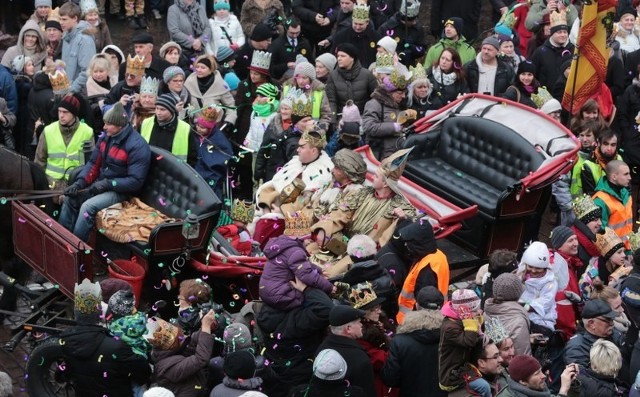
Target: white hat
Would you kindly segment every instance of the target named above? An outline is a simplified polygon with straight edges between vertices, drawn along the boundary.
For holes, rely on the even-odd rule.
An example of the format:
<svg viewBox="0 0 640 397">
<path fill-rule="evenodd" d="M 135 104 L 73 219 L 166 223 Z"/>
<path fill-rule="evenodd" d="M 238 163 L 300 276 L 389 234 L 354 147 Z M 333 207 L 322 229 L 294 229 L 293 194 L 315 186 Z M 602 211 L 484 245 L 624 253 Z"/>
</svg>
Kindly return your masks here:
<svg viewBox="0 0 640 397">
<path fill-rule="evenodd" d="M 383 47 L 389 54 L 395 54 L 397 46 L 397 42 L 392 38 L 388 36 L 386 36 L 382 38 L 377 42 L 377 46 Z"/>
<path fill-rule="evenodd" d="M 562 109 L 560 102 L 554 98 L 552 98 L 546 102 L 541 106 L 540 111 L 547 115 L 553 112 L 561 111 Z"/>
<path fill-rule="evenodd" d="M 345 377 L 347 370 L 347 363 L 337 350 L 330 349 L 326 349 L 319 352 L 313 363 L 313 373 L 317 378 L 330 381 L 342 379 Z"/>
<path fill-rule="evenodd" d="M 165 388 L 161 387 L 152 387 L 143 393 L 143 397 L 175 397 L 174 393 L 171 391 Z"/>
<path fill-rule="evenodd" d="M 520 266 L 528 265 L 529 266 L 539 268 L 545 268 L 545 269 L 550 267 L 549 255 L 549 251 L 547 245 L 539 241 L 535 241 L 530 244 L 523 254 L 520 264 Z"/>
</svg>

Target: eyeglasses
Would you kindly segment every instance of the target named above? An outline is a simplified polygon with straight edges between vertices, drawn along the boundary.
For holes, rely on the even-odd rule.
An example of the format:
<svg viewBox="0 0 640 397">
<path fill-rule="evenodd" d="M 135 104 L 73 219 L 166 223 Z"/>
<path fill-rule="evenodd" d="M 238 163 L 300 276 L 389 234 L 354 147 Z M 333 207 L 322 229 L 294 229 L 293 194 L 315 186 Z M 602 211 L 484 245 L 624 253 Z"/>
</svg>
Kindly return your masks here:
<svg viewBox="0 0 640 397">
<path fill-rule="evenodd" d="M 604 318 L 600 317 L 596 317 L 595 320 L 599 320 L 609 325 L 613 324 L 614 320 L 612 319 Z"/>
<path fill-rule="evenodd" d="M 490 357 L 485 357 L 481 359 L 485 360 L 498 360 L 500 358 L 500 354 L 498 353 L 497 352 L 494 356 Z"/>
</svg>

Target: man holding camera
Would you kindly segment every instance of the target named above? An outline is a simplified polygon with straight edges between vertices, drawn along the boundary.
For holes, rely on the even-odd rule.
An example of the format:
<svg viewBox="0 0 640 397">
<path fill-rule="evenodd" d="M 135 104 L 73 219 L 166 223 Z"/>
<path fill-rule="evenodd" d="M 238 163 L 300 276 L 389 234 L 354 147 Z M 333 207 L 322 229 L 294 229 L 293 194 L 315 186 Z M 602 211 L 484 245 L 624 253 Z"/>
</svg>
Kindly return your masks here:
<svg viewBox="0 0 640 397">
<path fill-rule="evenodd" d="M 547 375 L 543 372 L 540 364 L 536 358 L 526 355 L 521 355 L 513 358 L 509 365 L 509 377 L 507 386 L 497 393 L 495 397 L 520 397 L 537 396 L 542 397 L 547 396 L 551 397 L 552 395 L 545 382 Z M 573 363 L 567 365 L 561 375 L 561 386 L 557 397 L 567 396 L 572 383 L 576 378 L 579 372 L 578 365 Z"/>
</svg>

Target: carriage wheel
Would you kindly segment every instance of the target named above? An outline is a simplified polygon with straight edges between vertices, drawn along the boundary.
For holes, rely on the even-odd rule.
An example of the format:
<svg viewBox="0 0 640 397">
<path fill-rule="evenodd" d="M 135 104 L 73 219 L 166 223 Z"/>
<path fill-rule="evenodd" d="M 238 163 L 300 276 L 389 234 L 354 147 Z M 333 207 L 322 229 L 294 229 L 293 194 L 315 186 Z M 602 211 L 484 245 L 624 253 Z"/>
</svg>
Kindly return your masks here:
<svg viewBox="0 0 640 397">
<path fill-rule="evenodd" d="M 63 356 L 62 347 L 57 337 L 51 337 L 46 340 L 36 347 L 32 352 L 26 366 L 26 371 L 27 376 L 25 381 L 26 387 L 30 396 L 49 397 L 75 397 L 75 391 L 72 384 L 67 378 Z"/>
</svg>

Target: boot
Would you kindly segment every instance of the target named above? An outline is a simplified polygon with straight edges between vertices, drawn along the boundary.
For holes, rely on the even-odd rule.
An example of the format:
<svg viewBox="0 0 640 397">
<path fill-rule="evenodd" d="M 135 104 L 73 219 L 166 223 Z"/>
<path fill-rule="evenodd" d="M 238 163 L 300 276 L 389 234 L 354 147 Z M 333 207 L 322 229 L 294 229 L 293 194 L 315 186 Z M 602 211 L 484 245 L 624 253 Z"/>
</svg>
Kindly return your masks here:
<svg viewBox="0 0 640 397">
<path fill-rule="evenodd" d="M 138 25 L 141 29 L 145 29 L 147 28 L 147 24 L 146 19 L 144 15 L 138 15 L 140 16 L 136 16 L 136 18 Z"/>
<path fill-rule="evenodd" d="M 4 146 L 10 149 L 15 151 L 16 149 L 15 144 L 15 140 L 12 131 L 8 129 L 2 129 L 2 137 L 4 142 Z"/>
<path fill-rule="evenodd" d="M 136 30 L 140 27 L 139 26 L 135 18 L 133 17 L 127 17 L 127 24 L 130 29 Z"/>
</svg>

